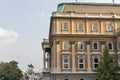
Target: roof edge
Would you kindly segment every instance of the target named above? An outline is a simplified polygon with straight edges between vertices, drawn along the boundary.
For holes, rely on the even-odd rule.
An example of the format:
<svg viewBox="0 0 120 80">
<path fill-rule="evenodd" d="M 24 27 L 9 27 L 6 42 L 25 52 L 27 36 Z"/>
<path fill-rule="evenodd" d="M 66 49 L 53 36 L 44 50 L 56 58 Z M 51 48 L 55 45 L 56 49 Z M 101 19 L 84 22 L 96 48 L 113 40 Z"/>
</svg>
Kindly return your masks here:
<svg viewBox="0 0 120 80">
<path fill-rule="evenodd" d="M 85 5 L 98 6 L 120 6 L 120 4 L 116 3 L 99 3 L 95 2 L 97 3 L 87 2 L 70 2 L 72 3 L 68 2 L 66 2 L 58 4 L 58 6 L 63 5 Z"/>
</svg>

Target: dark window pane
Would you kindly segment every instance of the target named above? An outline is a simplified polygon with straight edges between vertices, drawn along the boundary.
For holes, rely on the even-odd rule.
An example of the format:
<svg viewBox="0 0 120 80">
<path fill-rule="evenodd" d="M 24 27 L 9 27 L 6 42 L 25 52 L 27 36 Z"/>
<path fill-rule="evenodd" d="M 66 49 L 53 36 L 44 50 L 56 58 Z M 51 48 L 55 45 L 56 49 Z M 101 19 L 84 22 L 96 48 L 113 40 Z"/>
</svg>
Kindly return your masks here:
<svg viewBox="0 0 120 80">
<path fill-rule="evenodd" d="M 84 68 L 84 65 L 83 64 L 79 64 L 79 68 Z"/>
<path fill-rule="evenodd" d="M 108 43 L 108 49 L 112 49 L 112 44 L 110 43 Z"/>
<path fill-rule="evenodd" d="M 79 59 L 79 63 L 83 63 L 83 59 Z"/>
<path fill-rule="evenodd" d="M 97 58 L 95 58 L 94 61 L 94 63 L 98 63 L 99 62 Z"/>
<path fill-rule="evenodd" d="M 94 43 L 94 49 L 99 49 L 97 47 L 97 43 Z"/>
</svg>

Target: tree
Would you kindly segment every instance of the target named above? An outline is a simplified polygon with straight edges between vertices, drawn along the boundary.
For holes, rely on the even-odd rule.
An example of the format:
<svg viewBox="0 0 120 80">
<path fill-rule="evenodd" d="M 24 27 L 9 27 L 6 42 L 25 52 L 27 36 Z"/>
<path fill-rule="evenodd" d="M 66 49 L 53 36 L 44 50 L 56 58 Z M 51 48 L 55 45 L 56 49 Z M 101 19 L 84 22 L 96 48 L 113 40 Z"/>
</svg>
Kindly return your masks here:
<svg viewBox="0 0 120 80">
<path fill-rule="evenodd" d="M 22 71 L 18 68 L 17 64 L 19 63 L 15 61 L 11 61 L 8 63 L 9 62 L 5 63 L 1 63 L 0 66 L 0 80 L 20 80 L 21 79 L 23 75 L 22 76 Z"/>
<path fill-rule="evenodd" d="M 103 56 L 99 64 L 97 71 L 97 76 L 99 80 L 117 80 L 117 75 L 118 69 L 119 71 L 117 64 L 116 66 L 115 62 L 113 58 L 109 53 L 107 48 L 106 47 L 103 53 Z"/>
</svg>

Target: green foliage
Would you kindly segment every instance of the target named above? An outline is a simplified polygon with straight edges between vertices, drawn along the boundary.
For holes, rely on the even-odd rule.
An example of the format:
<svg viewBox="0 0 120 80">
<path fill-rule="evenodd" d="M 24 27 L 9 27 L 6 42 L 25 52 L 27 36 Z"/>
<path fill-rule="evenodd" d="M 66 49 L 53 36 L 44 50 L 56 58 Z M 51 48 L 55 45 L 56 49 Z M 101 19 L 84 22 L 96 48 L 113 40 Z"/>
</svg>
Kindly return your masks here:
<svg viewBox="0 0 120 80">
<path fill-rule="evenodd" d="M 15 61 L 11 61 L 8 63 L 1 63 L 0 66 L 0 80 L 20 80 L 20 78 L 22 78 L 23 74 L 22 76 L 22 71 L 18 68 L 17 64 L 19 63 Z"/>
<path fill-rule="evenodd" d="M 103 57 L 99 64 L 97 71 L 97 76 L 99 80 L 117 80 L 117 78 L 118 66 L 116 65 L 114 60 L 112 56 L 110 55 L 109 54 L 108 50 L 106 47 L 103 54 Z"/>
</svg>

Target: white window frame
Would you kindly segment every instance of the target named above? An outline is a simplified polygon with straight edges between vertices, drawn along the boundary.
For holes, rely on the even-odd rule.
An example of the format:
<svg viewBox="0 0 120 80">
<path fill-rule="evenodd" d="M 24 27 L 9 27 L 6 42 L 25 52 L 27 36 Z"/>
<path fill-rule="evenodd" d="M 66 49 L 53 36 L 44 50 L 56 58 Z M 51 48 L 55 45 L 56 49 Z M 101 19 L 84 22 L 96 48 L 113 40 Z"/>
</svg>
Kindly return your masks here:
<svg viewBox="0 0 120 80">
<path fill-rule="evenodd" d="M 99 43 L 97 42 L 93 42 L 92 45 L 92 50 L 99 50 Z M 97 45 L 97 49 L 94 48 L 94 44 L 96 43 Z"/>
<path fill-rule="evenodd" d="M 120 41 L 118 41 L 117 44 L 117 50 L 120 50 Z"/>
<path fill-rule="evenodd" d="M 96 64 L 99 65 L 99 60 L 100 62 L 99 58 L 97 57 L 93 57 L 93 70 L 94 68 L 96 71 L 97 67 L 96 69 L 95 66 Z M 97 58 L 98 59 L 98 63 L 96 63 L 94 62 L 95 58 Z"/>
<path fill-rule="evenodd" d="M 63 47 L 62 45 L 63 49 L 64 50 L 69 50 L 69 42 L 63 42 Z"/>
<path fill-rule="evenodd" d="M 85 69 L 85 59 L 83 57 L 79 57 L 78 60 L 78 69 Z M 84 60 L 83 61 L 83 63 L 80 62 L 80 59 Z M 83 65 L 83 68 L 80 68 L 80 65 Z"/>
<path fill-rule="evenodd" d="M 111 23 L 106 23 L 106 31 L 108 32 L 112 32 L 113 31 L 113 27 Z"/>
<path fill-rule="evenodd" d="M 108 50 L 113 50 L 113 43 L 114 42 L 107 42 L 107 46 Z M 111 44 L 112 48 L 112 49 L 109 49 L 109 43 Z"/>
<path fill-rule="evenodd" d="M 68 57 L 66 57 L 64 58 L 63 59 L 63 69 L 69 69 L 70 67 L 70 62 Z M 66 63 L 64 61 L 66 59 L 69 61 Z M 67 67 L 69 68 L 65 68 L 65 65 L 69 66 Z"/>
<path fill-rule="evenodd" d="M 68 30 L 68 24 L 66 23 L 62 23 L 62 30 Z"/>
<path fill-rule="evenodd" d="M 82 31 L 83 29 L 83 24 L 79 23 L 77 25 L 77 30 L 78 30 Z"/>
<path fill-rule="evenodd" d="M 92 24 L 92 31 L 98 31 L 98 25 L 96 24 Z"/>
<path fill-rule="evenodd" d="M 78 42 L 78 46 L 77 49 L 80 50 L 84 50 L 84 43 L 82 42 Z M 83 48 L 81 48 L 82 45 Z"/>
</svg>

